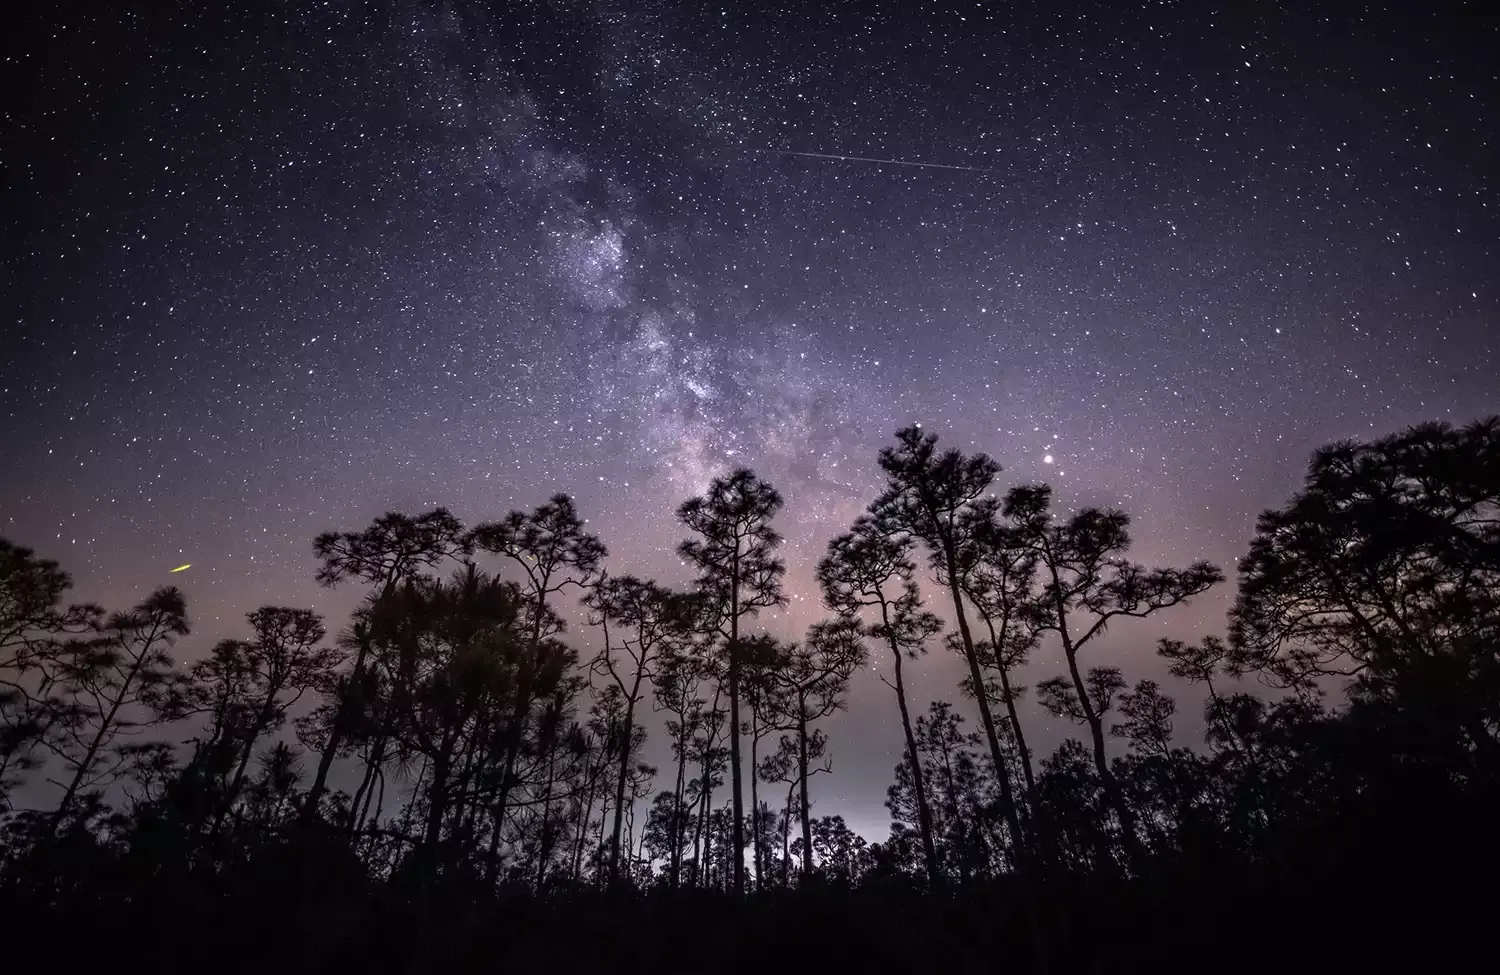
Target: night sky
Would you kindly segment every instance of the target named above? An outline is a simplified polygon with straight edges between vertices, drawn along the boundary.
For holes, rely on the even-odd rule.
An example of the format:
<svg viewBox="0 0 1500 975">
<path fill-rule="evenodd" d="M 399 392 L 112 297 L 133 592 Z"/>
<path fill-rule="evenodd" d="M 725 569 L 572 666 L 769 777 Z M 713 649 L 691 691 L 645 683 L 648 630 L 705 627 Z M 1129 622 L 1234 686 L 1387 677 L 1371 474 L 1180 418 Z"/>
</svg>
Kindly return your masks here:
<svg viewBox="0 0 1500 975">
<path fill-rule="evenodd" d="M 63 562 L 83 597 L 121 608 L 167 582 L 184 588 L 196 626 L 182 657 L 244 630 L 241 614 L 264 603 L 316 606 L 337 626 L 360 593 L 316 589 L 310 539 L 322 529 L 358 529 L 380 512 L 446 505 L 471 524 L 568 490 L 611 550 L 610 568 L 683 584 L 674 507 L 736 464 L 750 466 L 784 492 L 790 608 L 763 623 L 790 637 L 821 615 L 811 570 L 824 547 L 879 491 L 876 451 L 911 420 L 1004 464 L 1000 485 L 1047 479 L 1064 505 L 1115 504 L 1133 515 L 1137 558 L 1156 565 L 1209 557 L 1231 571 L 1260 510 L 1287 497 L 1319 443 L 1500 411 L 1497 22 L 1443 3 L 1334 15 L 1330 5 L 1052 3 L 703 5 L 692 3 L 362 4 L 332 0 L 315 4 L 184 4 L 60 5 L 9 41 L 3 172 L 7 314 L 0 332 L 0 534 Z M 836 774 L 815 779 L 816 810 L 879 834 L 900 731 L 886 688 L 870 673 L 857 676 L 850 711 L 829 725 Z M 1129 678 L 1161 675 L 1149 649 L 1157 637 L 1221 633 L 1230 585 L 1156 620 L 1115 629 L 1094 661 L 1122 663 Z M 916 667 L 915 702 L 957 697 L 961 663 L 940 648 Z M 1048 751 L 1069 729 L 1033 712 L 1036 744 Z M 1060 652 L 1047 643 L 1026 676 L 1054 674 Z M 1195 739 L 1197 702 L 1185 696 L 1179 731 Z M 795 152 L 924 163 L 933 167 L 815 158 Z"/>
</svg>

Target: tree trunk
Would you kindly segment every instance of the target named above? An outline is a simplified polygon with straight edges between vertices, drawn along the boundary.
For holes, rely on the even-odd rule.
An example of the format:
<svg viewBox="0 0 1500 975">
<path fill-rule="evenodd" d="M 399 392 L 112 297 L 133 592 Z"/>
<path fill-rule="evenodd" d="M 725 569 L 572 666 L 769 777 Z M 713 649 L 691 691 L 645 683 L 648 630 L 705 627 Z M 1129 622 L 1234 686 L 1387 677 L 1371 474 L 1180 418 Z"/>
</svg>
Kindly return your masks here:
<svg viewBox="0 0 1500 975">
<path fill-rule="evenodd" d="M 619 866 L 626 785 L 634 742 L 634 728 L 633 715 L 643 679 L 643 670 L 638 664 L 626 705 L 616 798 L 616 806 L 613 830 L 613 848 L 611 854 L 610 877 L 612 883 L 617 883 L 619 878 Z"/>
<path fill-rule="evenodd" d="M 673 842 L 670 866 L 670 885 L 674 890 L 679 886 L 681 869 L 682 851 L 686 841 L 683 832 L 685 828 L 684 812 L 685 770 L 687 761 L 685 728 L 688 726 L 684 715 L 681 726 L 685 732 L 679 737 L 677 772 L 675 784 L 672 826 Z"/>
<path fill-rule="evenodd" d="M 362 828 L 377 770 L 384 757 L 385 736 L 377 735 L 366 754 L 365 763 L 365 772 L 350 804 L 350 809 L 346 823 L 346 831 L 352 834 L 356 833 Z M 362 799 L 364 808 L 360 808 Z"/>
<path fill-rule="evenodd" d="M 763 889 L 762 878 L 762 841 L 760 825 L 760 808 L 758 798 L 758 774 L 757 770 L 759 733 L 758 714 L 752 704 L 751 755 L 751 797 L 752 801 L 751 834 L 754 874 L 754 887 L 758 891 Z"/>
<path fill-rule="evenodd" d="M 745 872 L 743 858 L 744 847 L 739 714 L 739 647 L 738 643 L 739 621 L 739 553 L 736 549 L 732 582 L 728 672 L 730 716 L 730 747 L 732 795 L 733 879 L 735 892 L 741 895 L 744 891 Z"/>
<path fill-rule="evenodd" d="M 526 724 L 528 720 L 530 707 L 530 692 L 528 688 L 518 688 L 518 698 L 512 718 L 511 729 L 502 767 L 502 773 L 495 808 L 495 822 L 503 822 L 508 810 L 508 800 Z"/>
<path fill-rule="evenodd" d="M 540 647 L 542 623 L 546 608 L 546 592 L 549 576 L 543 575 L 532 610 L 533 617 L 528 656 L 516 689 L 516 700 L 508 735 L 494 817 L 495 824 L 490 843 L 491 873 L 494 868 L 500 830 L 508 811 L 508 800 L 531 709 L 534 671 L 540 666 Z"/>
<path fill-rule="evenodd" d="M 571 874 L 574 884 L 579 882 L 581 875 L 582 855 L 586 842 L 588 827 L 591 819 L 598 777 L 598 772 L 594 767 L 588 770 L 587 786 L 579 823 L 575 836 L 575 846 Z"/>
<path fill-rule="evenodd" d="M 610 811 L 610 801 L 607 791 L 603 798 L 596 842 L 596 852 L 602 856 L 605 846 L 605 833 Z M 604 865 L 601 861 L 594 879 L 596 884 L 601 884 L 606 876 Z"/>
<path fill-rule="evenodd" d="M 461 750 L 462 764 L 454 783 L 454 792 L 460 797 L 452 830 L 463 835 L 465 844 L 471 844 L 478 803 L 472 799 L 473 791 L 471 787 L 478 762 L 479 742 L 483 740 L 484 722 L 481 716 L 472 732 L 467 738 Z"/>
<path fill-rule="evenodd" d="M 489 840 L 487 849 L 485 878 L 487 886 L 493 886 L 497 880 L 499 864 L 499 843 L 504 821 L 502 808 L 498 804 L 492 812 L 492 820 Z"/>
<path fill-rule="evenodd" d="M 801 828 L 804 850 L 802 873 L 804 883 L 810 879 L 813 865 L 813 853 L 811 839 L 810 816 L 810 805 L 808 791 L 809 765 L 806 713 L 806 706 L 804 701 L 799 700 L 798 736 L 799 744 L 799 779 L 801 814 Z"/>
<path fill-rule="evenodd" d="M 320 801 L 327 788 L 327 780 L 334 759 L 341 746 L 348 720 L 352 689 L 360 686 L 370 648 L 369 634 L 363 634 L 359 640 L 355 661 L 349 675 L 339 682 L 337 696 L 338 700 L 329 731 L 329 738 L 322 752 L 313 782 L 308 790 L 300 817 L 303 823 L 311 823 L 317 816 Z M 392 587 L 387 584 L 386 593 L 390 592 Z"/>
<path fill-rule="evenodd" d="M 255 722 L 250 729 L 231 782 L 222 801 L 213 826 L 213 832 L 217 833 L 233 806 L 243 785 L 248 764 L 253 754 L 254 745 L 269 723 L 274 709 L 275 696 L 280 692 L 280 685 L 270 685 L 268 689 L 266 698 L 258 714 Z"/>
<path fill-rule="evenodd" d="M 551 836 L 552 826 L 551 818 L 553 789 L 555 784 L 555 764 L 556 742 L 549 742 L 548 747 L 548 757 L 545 789 L 543 794 L 541 832 L 539 848 L 536 889 L 539 893 L 545 887 L 547 867 L 550 863 L 553 841 Z"/>
<path fill-rule="evenodd" d="M 1012 841 L 1018 852 L 1024 844 L 1006 762 L 998 739 L 993 716 L 984 689 L 983 677 L 957 580 L 956 560 L 951 553 L 946 557 L 949 586 L 964 653 L 974 687 L 982 723 L 1001 792 L 1003 812 Z"/>
<path fill-rule="evenodd" d="M 1001 638 L 988 614 L 980 610 L 990 637 L 990 645 L 995 656 L 994 664 L 1001 681 L 1002 690 L 1007 710 L 1007 716 L 1016 744 L 1021 763 L 1029 803 L 1034 810 L 1036 806 L 1035 781 L 1031 755 L 1025 739 L 1009 677 L 1008 668 L 1003 665 L 1001 653 Z M 1001 630 L 1007 630 L 1010 623 L 1004 622 Z"/>
<path fill-rule="evenodd" d="M 363 806 L 349 828 L 351 835 L 355 837 L 355 849 L 358 850 L 360 846 L 358 835 L 365 828 L 365 824 L 372 822 L 378 823 L 383 807 L 384 781 L 383 772 L 377 767 L 375 771 L 371 789 L 366 792 Z M 374 798 L 375 812 L 372 820 L 370 813 L 371 802 Z"/>
<path fill-rule="evenodd" d="M 705 755 L 703 789 L 700 798 L 700 810 L 695 824 L 694 847 L 694 856 L 697 863 L 695 881 L 695 885 L 706 881 L 706 862 L 708 858 L 706 847 L 702 846 L 702 841 L 707 830 L 707 823 L 711 800 L 711 772 L 708 766 L 708 760 Z M 711 833 L 708 838 L 711 844 L 712 838 Z"/>
<path fill-rule="evenodd" d="M 610 883 L 617 883 L 619 878 L 619 868 L 626 787 L 633 742 L 633 718 L 635 698 L 639 691 L 640 678 L 638 670 L 632 694 L 628 699 L 624 720 L 623 736 L 620 748 L 621 752 L 617 778 L 610 864 Z"/>
<path fill-rule="evenodd" d="M 792 806 L 795 783 L 789 784 L 782 825 L 783 855 L 781 867 L 781 884 L 784 889 L 788 888 L 790 883 L 790 831 L 792 816 Z"/>
<path fill-rule="evenodd" d="M 50 820 L 50 831 L 55 832 L 68 811 L 99 752 L 129 692 L 143 665 L 149 650 L 156 640 L 156 631 L 154 627 L 146 639 L 143 651 L 135 657 L 109 709 L 103 717 L 96 733 L 86 751 Z"/>
<path fill-rule="evenodd" d="M 959 586 L 955 553 L 951 541 L 945 548 L 945 567 L 948 575 L 949 587 L 964 649 L 1000 787 L 1004 815 L 1015 849 L 1012 863 L 1020 886 L 1030 934 L 1030 945 L 1033 962 L 1039 970 L 1046 970 L 1048 953 L 1046 938 L 1033 894 L 1030 871 L 1027 867 L 1026 842 L 1022 835 L 1011 783 L 995 731 L 994 722 L 989 707 L 972 635 L 964 608 Z"/>
<path fill-rule="evenodd" d="M 423 844 L 430 854 L 439 840 L 443 817 L 446 811 L 448 776 L 451 759 L 445 748 L 435 758 L 431 768 L 431 779 L 428 789 L 428 808 L 423 834 Z"/>
<path fill-rule="evenodd" d="M 72 778 L 50 821 L 51 829 L 55 832 L 72 803 L 88 770 L 96 758 L 110 723 L 119 710 L 121 698 L 117 698 L 87 749 Z"/>
<path fill-rule="evenodd" d="M 1029 801 L 1034 809 L 1036 802 L 1036 789 L 1031 754 L 1027 745 L 1015 702 L 1014 694 L 1012 690 L 1007 669 L 999 665 L 997 659 L 997 668 L 999 672 L 1009 720 L 1021 762 L 1024 780 Z"/>
<path fill-rule="evenodd" d="M 917 746 L 907 702 L 904 683 L 903 656 L 900 648 L 893 639 L 890 644 L 894 661 L 895 687 L 918 809 L 919 831 L 930 885 L 942 885 L 943 879 L 934 842 L 931 811 L 926 792 L 925 777 L 918 754 Z M 890 622 L 886 602 L 882 596 L 880 603 L 882 620 L 889 633 Z"/>
<path fill-rule="evenodd" d="M 1107 749 L 1102 718 L 1095 710 L 1087 695 L 1087 690 L 1078 668 L 1074 651 L 1064 648 L 1070 671 L 1090 733 L 1094 763 L 1107 799 L 1119 818 L 1125 851 L 1133 867 L 1140 868 L 1143 864 L 1145 856 L 1138 833 L 1138 823 L 1109 767 Z"/>
</svg>

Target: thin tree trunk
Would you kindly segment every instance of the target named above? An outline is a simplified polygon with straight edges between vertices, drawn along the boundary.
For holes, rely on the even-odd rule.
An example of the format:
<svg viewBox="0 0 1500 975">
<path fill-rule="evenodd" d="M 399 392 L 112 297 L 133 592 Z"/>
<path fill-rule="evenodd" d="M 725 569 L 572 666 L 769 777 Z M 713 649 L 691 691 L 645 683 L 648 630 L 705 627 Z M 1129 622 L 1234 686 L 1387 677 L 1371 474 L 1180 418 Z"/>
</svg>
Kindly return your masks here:
<svg viewBox="0 0 1500 975">
<path fill-rule="evenodd" d="M 808 746 L 805 702 L 799 700 L 798 736 L 799 744 L 799 777 L 801 812 L 801 828 L 804 847 L 804 853 L 802 874 L 804 882 L 810 879 L 813 866 L 813 857 L 810 822 L 810 805 L 808 791 L 809 765 Z"/>
<path fill-rule="evenodd" d="M 496 881 L 498 872 L 499 843 L 502 830 L 503 819 L 498 805 L 492 813 L 492 821 L 489 840 L 486 855 L 486 886 L 493 886 Z"/>
<path fill-rule="evenodd" d="M 694 855 L 697 862 L 695 884 L 706 881 L 706 871 L 707 849 L 701 844 L 708 827 L 707 823 L 711 800 L 711 771 L 708 765 L 708 759 L 705 755 L 703 788 L 699 803 L 700 807 L 698 818 L 695 824 Z M 711 843 L 712 838 L 710 833 L 708 838 Z"/>
<path fill-rule="evenodd" d="M 524 694 L 525 701 L 519 696 L 512 719 L 512 726 L 506 750 L 495 808 L 495 819 L 497 823 L 503 822 L 508 810 L 508 801 L 520 749 L 530 709 L 529 690 L 523 692 L 518 689 L 518 694 Z"/>
<path fill-rule="evenodd" d="M 685 770 L 687 762 L 686 720 L 685 715 L 682 720 L 683 733 L 679 737 L 677 772 L 675 784 L 673 815 L 672 821 L 673 841 L 670 869 L 670 885 L 674 890 L 679 886 L 681 869 L 682 851 L 685 844 L 684 830 L 686 826 L 684 812 Z"/>
<path fill-rule="evenodd" d="M 51 818 L 51 829 L 55 832 L 72 803 L 88 770 L 96 758 L 110 724 L 119 710 L 124 689 L 117 698 L 88 747 L 80 763 L 76 766 L 75 773 Z"/>
<path fill-rule="evenodd" d="M 638 837 L 634 830 L 635 824 L 635 813 L 633 804 L 630 825 L 630 833 L 634 840 L 633 846 L 632 875 L 633 877 L 635 864 L 643 864 L 645 860 L 645 850 L 647 830 L 643 828 Z"/>
<path fill-rule="evenodd" d="M 781 884 L 784 889 L 790 886 L 790 831 L 792 816 L 793 793 L 795 789 L 795 782 L 789 784 L 782 825 L 783 853 L 781 868 Z"/>
<path fill-rule="evenodd" d="M 532 610 L 533 617 L 528 658 L 517 687 L 517 696 L 510 726 L 495 813 L 496 828 L 492 835 L 490 852 L 492 859 L 498 847 L 499 825 L 503 822 L 508 811 L 509 795 L 531 708 L 533 671 L 540 666 L 542 620 L 546 610 L 546 587 L 550 577 L 543 575 Z"/>
<path fill-rule="evenodd" d="M 596 861 L 592 882 L 597 885 L 601 885 L 607 880 L 607 862 L 603 859 L 606 848 L 607 829 L 610 818 L 611 806 L 611 791 L 607 784 L 600 796 L 600 816 L 597 824 L 590 824 L 593 830 L 595 843 L 593 854 Z"/>
<path fill-rule="evenodd" d="M 575 884 L 579 882 L 581 875 L 582 853 L 586 843 L 588 827 L 591 819 L 598 776 L 595 769 L 589 768 L 586 799 L 575 836 L 575 845 L 572 869 L 572 879 Z"/>
<path fill-rule="evenodd" d="M 1093 748 L 1094 763 L 1107 799 L 1119 818 L 1126 854 L 1132 866 L 1138 868 L 1143 864 L 1144 856 L 1136 830 L 1136 820 L 1109 768 L 1101 716 L 1096 712 L 1077 663 L 1077 647 L 1072 641 L 1067 621 L 1067 608 L 1063 601 L 1061 580 L 1053 564 L 1049 548 L 1044 560 L 1052 579 L 1055 598 L 1056 621 L 1071 679 L 1090 732 Z"/>
<path fill-rule="evenodd" d="M 1036 804 L 1035 782 L 1031 756 L 1017 710 L 1007 667 L 1002 663 L 1000 638 L 988 614 L 981 609 L 981 614 L 990 636 L 990 645 L 994 653 L 994 664 L 1000 678 L 1009 722 L 1016 744 L 1021 763 L 1029 803 L 1035 808 Z M 1008 628 L 1008 621 L 1001 629 Z"/>
<path fill-rule="evenodd" d="M 633 743 L 633 714 L 642 679 L 641 671 L 638 667 L 631 693 L 627 699 L 619 765 L 613 828 L 613 836 L 610 865 L 610 883 L 617 883 L 619 878 L 619 866 L 621 847 L 621 834 L 623 822 L 626 786 Z"/>
<path fill-rule="evenodd" d="M 280 692 L 280 687 L 274 685 L 268 688 L 267 696 L 261 708 L 245 742 L 230 784 L 222 801 L 214 822 L 213 831 L 215 835 L 221 827 L 224 819 L 230 812 L 242 788 L 248 764 L 252 756 L 255 743 L 259 738 L 268 724 L 273 710 L 275 695 Z"/>
<path fill-rule="evenodd" d="M 364 798 L 364 805 L 350 828 L 351 835 L 357 836 L 355 849 L 359 850 L 358 834 L 365 829 L 367 823 L 378 823 L 383 808 L 384 788 L 384 772 L 377 767 L 375 774 L 374 787 L 367 792 Z M 376 798 L 374 818 L 370 817 L 370 806 L 372 797 Z"/>
<path fill-rule="evenodd" d="M 754 874 L 754 886 L 757 891 L 762 890 L 762 841 L 760 823 L 760 808 L 758 798 L 758 777 L 757 766 L 758 758 L 759 726 L 757 711 L 752 704 L 751 767 L 752 771 L 751 782 L 752 816 L 751 820 Z"/>
<path fill-rule="evenodd" d="M 730 747 L 732 794 L 733 875 L 735 892 L 741 895 L 744 891 L 745 872 L 743 858 L 744 843 L 739 716 L 739 586 L 740 582 L 739 553 L 736 547 L 733 566 L 730 625 L 728 678 L 730 703 Z"/>
<path fill-rule="evenodd" d="M 55 832 L 68 811 L 99 752 L 123 705 L 132 685 L 138 676 L 150 649 L 155 642 L 158 629 L 154 625 L 143 646 L 143 650 L 135 656 L 130 667 L 96 733 L 86 751 L 50 820 L 50 831 Z"/>
<path fill-rule="evenodd" d="M 318 815 L 320 801 L 327 788 L 327 779 L 335 757 L 341 747 L 349 717 L 348 713 L 353 689 L 361 685 L 366 661 L 369 654 L 371 642 L 367 632 L 360 637 L 354 663 L 350 673 L 339 683 L 336 706 L 329 731 L 329 738 L 322 752 L 313 782 L 308 790 L 300 817 L 303 823 L 311 823 Z M 382 598 L 392 592 L 393 584 L 387 583 Z"/>
<path fill-rule="evenodd" d="M 903 653 L 893 638 L 890 643 L 894 661 L 895 687 L 918 809 L 919 831 L 930 884 L 941 885 L 943 880 L 934 841 L 931 811 L 926 792 L 925 777 L 921 764 L 907 702 L 904 680 Z M 880 602 L 882 620 L 887 632 L 890 633 L 890 623 L 886 601 L 882 595 Z"/>
<path fill-rule="evenodd" d="M 350 808 L 345 827 L 350 834 L 357 833 L 363 824 L 364 816 L 361 806 L 362 802 L 367 806 L 377 767 L 377 755 L 384 747 L 384 736 L 378 736 L 371 743 L 365 757 L 365 771 L 350 804 Z"/>
<path fill-rule="evenodd" d="M 445 814 L 448 788 L 448 777 L 451 760 L 446 741 L 432 763 L 432 775 L 428 790 L 428 809 L 423 834 L 423 845 L 430 855 L 439 840 L 443 818 Z"/>
<path fill-rule="evenodd" d="M 482 738 L 483 721 L 481 717 L 477 722 L 473 733 L 466 738 L 461 749 L 462 764 L 454 783 L 454 792 L 458 797 L 455 819 L 451 826 L 455 834 L 463 835 L 466 845 L 470 842 L 468 837 L 473 825 L 473 811 L 478 805 L 469 797 L 473 795 L 469 785 L 473 780 L 479 747 L 478 743 Z M 467 711 L 463 721 L 467 723 Z M 462 735 L 462 722 L 459 734 Z"/>
<path fill-rule="evenodd" d="M 551 819 L 553 790 L 555 782 L 555 764 L 556 742 L 549 742 L 546 783 L 543 795 L 541 833 L 539 845 L 538 870 L 536 888 L 539 892 L 545 887 L 547 867 L 550 863 L 553 842 L 551 837 L 552 823 Z"/>
<path fill-rule="evenodd" d="M 524 730 L 529 718 L 531 701 L 530 682 L 530 669 L 534 664 L 529 661 L 517 690 L 517 697 L 506 739 L 505 750 L 497 796 L 493 810 L 493 823 L 488 851 L 488 861 L 486 873 L 487 884 L 493 884 L 498 867 L 498 851 L 500 837 L 509 808 L 509 799 L 521 746 L 524 739 Z M 534 637 L 539 641 L 539 620 L 534 627 Z M 534 644 L 531 652 L 534 657 L 537 651 Z"/>
<path fill-rule="evenodd" d="M 1102 717 L 1095 709 L 1088 696 L 1087 689 L 1076 661 L 1076 652 L 1064 634 L 1064 649 L 1070 675 L 1090 732 L 1094 763 L 1107 799 L 1119 819 L 1125 851 L 1132 866 L 1138 869 L 1144 864 L 1145 855 L 1138 833 L 1138 822 L 1109 767 Z"/>
<path fill-rule="evenodd" d="M 1006 761 L 1000 746 L 992 713 L 984 689 L 984 681 L 962 598 L 955 556 L 950 545 L 945 553 L 948 582 L 965 657 L 969 667 L 982 722 L 1000 788 L 1004 815 L 1012 840 L 1018 851 L 1024 845 Z M 1020 858 L 1016 857 L 1018 870 Z"/>
<path fill-rule="evenodd" d="M 1015 740 L 1022 767 L 1023 775 L 1029 801 L 1034 807 L 1036 802 L 1036 788 L 1031 754 L 1025 738 L 1024 732 L 1015 703 L 1015 696 L 1010 683 L 1008 669 L 1002 666 L 998 667 L 1009 720 Z"/>
</svg>

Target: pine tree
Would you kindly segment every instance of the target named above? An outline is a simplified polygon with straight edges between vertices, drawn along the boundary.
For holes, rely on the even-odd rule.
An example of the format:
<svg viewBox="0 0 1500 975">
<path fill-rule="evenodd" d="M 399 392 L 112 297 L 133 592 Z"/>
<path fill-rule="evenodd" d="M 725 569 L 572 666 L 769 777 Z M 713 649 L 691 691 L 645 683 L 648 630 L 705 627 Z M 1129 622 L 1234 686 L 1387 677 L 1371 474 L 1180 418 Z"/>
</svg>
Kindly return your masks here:
<svg viewBox="0 0 1500 975">
<path fill-rule="evenodd" d="M 1051 490 L 1045 486 L 1015 487 L 1006 496 L 1004 510 L 1022 541 L 1037 553 L 1042 583 L 1035 600 L 1041 628 L 1058 633 L 1068 670 L 1066 677 L 1052 678 L 1038 686 L 1050 711 L 1074 718 L 1090 731 L 1095 768 L 1119 821 L 1123 841 L 1133 864 L 1144 859 L 1135 817 L 1109 768 L 1103 715 L 1125 683 L 1117 667 L 1094 667 L 1085 674 L 1078 659 L 1081 652 L 1103 634 L 1110 623 L 1123 618 L 1142 618 L 1184 602 L 1224 579 L 1218 567 L 1200 560 L 1183 569 L 1165 568 L 1151 570 L 1123 558 L 1130 545 L 1127 516 L 1121 511 L 1086 508 L 1061 523 L 1051 516 Z"/>
<path fill-rule="evenodd" d="M 783 606 L 787 600 L 781 587 L 786 565 L 773 554 L 782 539 L 769 524 L 782 505 L 780 493 L 749 470 L 739 468 L 726 477 L 713 480 L 705 494 L 688 500 L 678 510 L 679 519 L 699 537 L 682 542 L 677 552 L 698 571 L 697 585 L 722 642 L 724 686 L 727 693 L 733 847 L 732 884 L 736 893 L 744 893 L 744 807 L 741 780 L 740 708 L 743 623 L 762 609 Z"/>
<path fill-rule="evenodd" d="M 885 535 L 874 521 L 868 517 L 857 520 L 852 531 L 829 542 L 828 552 L 818 566 L 818 578 L 826 604 L 835 611 L 855 619 L 865 609 L 875 608 L 877 620 L 860 624 L 865 635 L 886 645 L 891 655 L 894 683 L 880 677 L 895 693 L 909 760 L 920 838 L 930 882 L 941 884 L 942 874 L 937 855 L 925 777 L 916 757 L 917 749 L 904 676 L 904 661 L 927 653 L 927 642 L 941 631 L 941 623 L 935 615 L 922 609 L 911 553 L 914 546 L 910 535 Z"/>
</svg>

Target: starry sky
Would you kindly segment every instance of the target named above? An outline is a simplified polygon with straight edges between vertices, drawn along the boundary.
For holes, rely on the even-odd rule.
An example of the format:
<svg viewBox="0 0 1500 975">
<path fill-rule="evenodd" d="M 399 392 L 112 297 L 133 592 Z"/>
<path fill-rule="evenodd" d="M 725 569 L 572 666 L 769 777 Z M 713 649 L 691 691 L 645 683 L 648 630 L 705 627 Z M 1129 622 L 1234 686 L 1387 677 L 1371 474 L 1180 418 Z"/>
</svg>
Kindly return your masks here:
<svg viewBox="0 0 1500 975">
<path fill-rule="evenodd" d="M 879 491 L 876 451 L 911 420 L 1005 465 L 998 486 L 1046 479 L 1065 507 L 1112 503 L 1133 515 L 1137 558 L 1156 565 L 1207 557 L 1232 570 L 1260 510 L 1287 497 L 1319 443 L 1500 411 L 1497 23 L 1469 5 L 1417 4 L 1388 9 L 1292 4 L 985 2 L 964 4 L 324 3 L 58 5 L 5 45 L 25 96 L 5 100 L 5 321 L 0 326 L 0 533 L 64 563 L 83 597 L 121 607 L 168 581 L 185 589 L 196 627 L 180 654 L 191 659 L 262 603 L 315 606 L 338 623 L 358 593 L 315 588 L 310 540 L 319 530 L 360 528 L 379 512 L 447 506 L 471 524 L 568 490 L 612 552 L 610 568 L 683 584 L 674 507 L 735 465 L 749 465 L 783 491 L 790 607 L 763 625 L 791 637 L 821 615 L 811 571 L 823 548 Z M 855 678 L 850 711 L 829 724 L 836 774 L 815 779 L 816 810 L 879 834 L 900 735 L 887 690 L 870 673 Z M 1149 651 L 1156 638 L 1221 632 L 1231 586 L 1112 635 L 1098 653 L 1134 678 L 1162 674 Z M 961 662 L 938 649 L 915 669 L 916 700 L 957 699 Z M 1049 750 L 1069 729 L 1033 712 L 1037 744 Z M 1054 673 L 1060 653 L 1047 644 L 1026 676 Z M 1178 729 L 1193 738 L 1197 705 L 1188 699 Z"/>
</svg>

